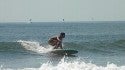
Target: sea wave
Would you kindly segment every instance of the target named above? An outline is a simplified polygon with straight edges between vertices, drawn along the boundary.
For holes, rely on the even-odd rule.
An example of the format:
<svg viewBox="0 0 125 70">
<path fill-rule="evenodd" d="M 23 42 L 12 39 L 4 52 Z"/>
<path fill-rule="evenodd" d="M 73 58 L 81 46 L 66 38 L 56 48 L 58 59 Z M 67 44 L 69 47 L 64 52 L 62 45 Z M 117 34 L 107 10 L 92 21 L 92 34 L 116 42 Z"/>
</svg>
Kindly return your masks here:
<svg viewBox="0 0 125 70">
<path fill-rule="evenodd" d="M 27 50 L 28 50 L 39 53 L 46 53 L 52 50 L 52 47 L 50 45 L 44 46 L 42 46 L 39 42 L 31 41 L 26 41 L 21 40 L 17 41 L 22 45 L 22 47 L 26 49 Z"/>
<path fill-rule="evenodd" d="M 8 52 L 12 53 L 10 52 L 23 53 L 21 52 L 25 53 L 29 53 L 33 52 L 34 53 L 39 53 L 37 54 L 42 53 L 46 53 L 52 50 L 52 49 L 49 45 L 45 46 L 40 45 L 40 43 L 39 42 L 31 41 L 18 40 L 17 42 L 0 42 L 0 52 Z"/>
<path fill-rule="evenodd" d="M 107 63 L 107 66 L 97 66 L 96 64 L 90 63 L 85 63 L 84 61 L 80 62 L 82 61 L 75 61 L 69 62 L 64 60 L 64 58 L 62 58 L 60 62 L 56 65 L 52 65 L 51 62 L 49 62 L 41 64 L 42 65 L 38 68 L 30 68 L 16 69 L 17 70 L 125 70 L 125 66 L 117 66 L 116 64 L 110 63 L 112 64 Z M 15 69 L 8 68 L 4 68 L 3 64 L 2 66 L 1 64 L 0 70 L 13 70 Z"/>
<path fill-rule="evenodd" d="M 0 52 L 22 52 L 27 51 L 17 42 L 0 42 Z"/>
<path fill-rule="evenodd" d="M 111 53 L 124 52 L 125 50 L 124 51 L 125 47 L 125 40 L 119 39 L 121 40 L 107 41 L 99 41 L 85 42 L 65 42 L 64 47 L 69 48 L 67 49 L 72 49 L 70 48 L 75 49 L 76 49 L 80 51 L 85 51 L 94 52 L 92 53 L 96 52 L 97 54 L 97 52 L 101 53 L 99 52 L 104 53 Z"/>
<path fill-rule="evenodd" d="M 80 51 L 85 51 L 83 52 L 88 51 L 94 53 L 115 53 L 119 52 L 123 53 L 125 50 L 124 51 L 125 47 L 125 40 L 115 40 L 117 41 L 109 42 L 104 41 L 94 42 L 64 42 L 63 46 L 65 50 L 66 49 L 72 49 Z M 9 51 L 14 52 L 25 52 L 29 51 L 39 53 L 46 53 L 52 50 L 52 46 L 48 45 L 43 45 L 45 46 L 41 45 L 41 44 L 40 42 L 32 41 L 19 40 L 16 42 L 0 42 L 0 52 L 8 51 L 11 52 Z"/>
</svg>

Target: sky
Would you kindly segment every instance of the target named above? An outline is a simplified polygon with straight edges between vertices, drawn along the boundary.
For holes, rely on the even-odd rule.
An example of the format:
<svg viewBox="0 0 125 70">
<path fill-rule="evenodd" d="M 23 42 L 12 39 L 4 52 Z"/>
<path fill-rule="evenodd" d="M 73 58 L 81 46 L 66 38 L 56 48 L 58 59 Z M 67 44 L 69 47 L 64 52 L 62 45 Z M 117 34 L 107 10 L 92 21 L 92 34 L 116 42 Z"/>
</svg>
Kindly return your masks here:
<svg viewBox="0 0 125 70">
<path fill-rule="evenodd" d="M 65 21 L 125 21 L 125 0 L 0 0 L 0 22 L 28 22 L 30 18 L 33 22 L 56 21 L 62 21 L 62 19 L 65 19 Z"/>
</svg>

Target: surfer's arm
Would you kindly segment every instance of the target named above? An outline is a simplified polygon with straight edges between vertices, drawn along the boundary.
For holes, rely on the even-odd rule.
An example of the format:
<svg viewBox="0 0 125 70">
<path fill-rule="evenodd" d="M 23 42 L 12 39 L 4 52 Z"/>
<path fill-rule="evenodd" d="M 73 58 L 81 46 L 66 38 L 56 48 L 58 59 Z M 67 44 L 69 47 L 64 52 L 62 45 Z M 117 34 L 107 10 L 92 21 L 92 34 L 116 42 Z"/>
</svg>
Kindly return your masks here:
<svg viewBox="0 0 125 70">
<path fill-rule="evenodd" d="M 59 46 L 62 50 L 63 49 L 62 46 L 62 42 L 60 40 L 58 48 Z"/>
<path fill-rule="evenodd" d="M 57 49 L 59 46 L 62 50 L 63 48 L 62 47 L 62 43 L 63 42 L 59 41 L 54 48 L 55 49 Z"/>
<path fill-rule="evenodd" d="M 60 46 L 58 46 L 62 49 L 63 49 L 62 46 L 62 42 L 60 42 Z"/>
</svg>

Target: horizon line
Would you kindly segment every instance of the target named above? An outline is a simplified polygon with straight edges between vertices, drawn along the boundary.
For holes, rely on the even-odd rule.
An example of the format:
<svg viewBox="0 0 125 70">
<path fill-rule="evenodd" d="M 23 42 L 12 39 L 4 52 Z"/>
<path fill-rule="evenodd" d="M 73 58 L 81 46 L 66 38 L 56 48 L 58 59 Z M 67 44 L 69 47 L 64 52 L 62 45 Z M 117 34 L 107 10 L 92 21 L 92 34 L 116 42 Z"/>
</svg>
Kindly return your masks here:
<svg viewBox="0 0 125 70">
<path fill-rule="evenodd" d="M 92 23 L 93 22 L 125 22 L 125 21 L 117 21 L 113 20 L 115 21 L 34 21 L 33 23 L 33 21 L 30 23 L 31 22 L 18 21 L 13 21 L 1 22 L 0 23 L 25 23 L 29 24 L 35 23 L 64 23 L 77 22 L 81 23 L 84 22 Z"/>
<path fill-rule="evenodd" d="M 98 20 L 100 21 L 32 21 L 32 23 L 36 23 L 45 22 L 62 22 L 60 23 L 65 22 L 125 22 L 125 19 L 124 21 L 122 20 L 114 20 L 108 21 L 110 20 L 107 21 L 103 20 L 105 21 Z M 24 21 L 7 21 L 1 22 L 0 20 L 0 23 L 18 23 L 16 22 L 23 23 L 27 23 L 31 24 L 31 23 Z"/>
</svg>

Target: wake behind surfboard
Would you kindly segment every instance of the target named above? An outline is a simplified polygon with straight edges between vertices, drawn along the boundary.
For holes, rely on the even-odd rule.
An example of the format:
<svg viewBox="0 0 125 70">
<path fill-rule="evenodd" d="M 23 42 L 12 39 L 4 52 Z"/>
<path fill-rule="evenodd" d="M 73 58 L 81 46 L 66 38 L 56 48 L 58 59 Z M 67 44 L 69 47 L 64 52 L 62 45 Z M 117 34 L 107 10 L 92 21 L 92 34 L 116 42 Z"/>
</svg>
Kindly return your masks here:
<svg viewBox="0 0 125 70">
<path fill-rule="evenodd" d="M 72 55 L 78 53 L 78 51 L 76 50 L 69 50 L 59 49 L 55 49 L 51 51 L 51 53 L 59 55 Z"/>
</svg>

